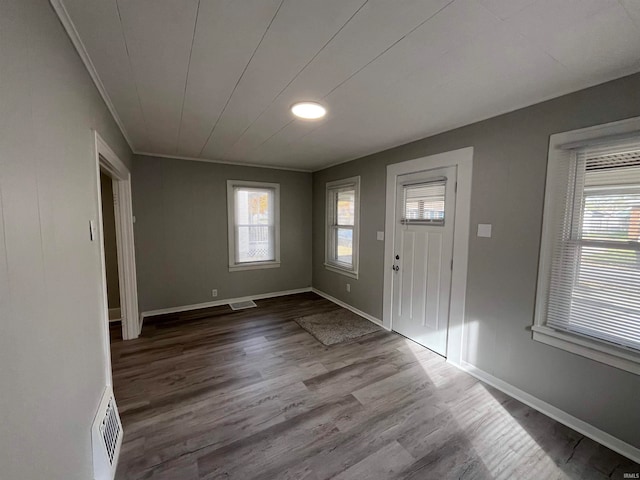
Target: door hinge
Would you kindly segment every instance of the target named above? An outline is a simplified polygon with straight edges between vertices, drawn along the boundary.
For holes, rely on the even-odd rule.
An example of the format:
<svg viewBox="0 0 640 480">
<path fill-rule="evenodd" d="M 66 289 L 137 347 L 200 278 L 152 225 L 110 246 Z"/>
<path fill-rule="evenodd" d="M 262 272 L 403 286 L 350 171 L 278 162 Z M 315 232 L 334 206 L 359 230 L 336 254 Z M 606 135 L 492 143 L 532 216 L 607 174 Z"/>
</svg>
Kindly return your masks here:
<svg viewBox="0 0 640 480">
<path fill-rule="evenodd" d="M 453 270 L 453 258 L 451 261 L 451 265 L 450 263 L 451 267 L 451 270 Z"/>
<path fill-rule="evenodd" d="M 454 192 L 457 193 L 458 182 L 456 181 L 454 189 Z"/>
</svg>

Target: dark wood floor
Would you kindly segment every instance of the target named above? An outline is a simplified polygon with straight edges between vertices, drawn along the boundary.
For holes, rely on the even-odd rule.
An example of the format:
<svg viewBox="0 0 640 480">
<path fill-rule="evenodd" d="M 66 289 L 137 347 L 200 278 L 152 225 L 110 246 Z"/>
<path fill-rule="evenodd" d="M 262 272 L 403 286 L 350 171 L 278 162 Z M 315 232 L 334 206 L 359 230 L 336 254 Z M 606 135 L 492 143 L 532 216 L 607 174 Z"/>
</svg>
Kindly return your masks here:
<svg viewBox="0 0 640 480">
<path fill-rule="evenodd" d="M 224 307 L 158 318 L 145 326 L 140 339 L 122 343 L 116 328 L 112 328 L 112 350 L 115 392 L 125 431 L 117 479 L 306 479 L 521 479 L 590 479 L 623 478 L 624 472 L 640 472 L 639 466 L 451 366 L 438 356 L 395 333 L 376 332 L 348 345 L 323 346 L 291 320 L 297 317 L 340 308 L 312 293 L 258 301 L 258 308 L 236 312 Z"/>
</svg>

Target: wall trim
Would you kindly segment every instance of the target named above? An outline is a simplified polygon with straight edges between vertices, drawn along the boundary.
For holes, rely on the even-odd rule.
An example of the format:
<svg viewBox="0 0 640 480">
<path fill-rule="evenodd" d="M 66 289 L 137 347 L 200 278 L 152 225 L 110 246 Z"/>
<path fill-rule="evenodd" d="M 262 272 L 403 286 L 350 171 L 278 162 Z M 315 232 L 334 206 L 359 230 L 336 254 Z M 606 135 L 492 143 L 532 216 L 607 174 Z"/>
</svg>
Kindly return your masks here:
<svg viewBox="0 0 640 480">
<path fill-rule="evenodd" d="M 400 175 L 453 166 L 457 166 L 457 185 L 454 224 L 454 230 L 449 317 L 446 352 L 446 357 L 455 362 L 461 362 L 464 338 L 465 309 L 470 231 L 471 194 L 474 147 L 466 147 L 388 165 L 386 171 L 385 243 L 384 250 L 383 325 L 392 331 L 393 305 L 393 288 L 394 276 L 392 268 L 395 253 L 396 199 L 397 180 Z"/>
<path fill-rule="evenodd" d="M 327 270 L 356 279 L 358 279 L 359 271 L 360 216 L 361 177 L 358 175 L 347 178 L 326 182 L 325 187 L 325 198 L 324 233 L 325 253 L 324 266 Z M 338 204 L 336 193 L 342 190 L 354 188 L 354 216 L 352 230 L 352 265 L 350 269 L 347 266 L 339 264 L 336 240 L 332 233 L 333 226 L 339 223 L 337 218 L 338 214 Z"/>
<path fill-rule="evenodd" d="M 567 186 L 556 182 L 557 178 L 574 175 L 564 171 L 563 165 L 567 164 L 571 155 L 569 148 L 594 142 L 635 135 L 640 131 L 640 117 L 637 116 L 618 121 L 552 134 L 549 141 L 542 227 L 534 317 L 534 322 L 531 329 L 533 340 L 636 374 L 640 376 L 640 356 L 630 348 L 616 344 L 606 340 L 552 328 L 546 325 L 554 260 L 554 248 L 558 231 L 557 206 L 564 205 Z"/>
<path fill-rule="evenodd" d="M 104 171 L 113 181 L 113 195 L 115 222 L 120 301 L 123 340 L 136 339 L 139 333 L 136 321 L 138 317 L 138 302 L 133 223 L 133 217 L 131 191 L 131 175 L 128 169 L 99 134 L 95 131 L 95 147 L 96 169 L 98 192 L 100 253 L 102 257 L 101 262 L 105 303 L 106 324 L 108 324 L 107 292 L 104 253 L 103 223 L 101 206 L 103 201 L 100 185 L 100 172 Z M 107 331 L 107 355 L 110 356 L 110 350 Z"/>
<path fill-rule="evenodd" d="M 50 0 L 51 5 L 58 16 L 71 41 L 74 46 L 98 91 L 131 150 L 134 151 L 133 144 L 115 107 L 109 96 L 105 87 L 101 80 L 81 38 L 62 0 Z"/>
<path fill-rule="evenodd" d="M 315 288 L 311 288 L 311 291 L 324 298 L 362 317 L 383 328 L 388 331 L 391 330 L 386 326 L 385 326 L 381 320 L 356 308 L 351 305 L 340 300 L 322 291 Z"/>
<path fill-rule="evenodd" d="M 175 313 L 225 305 L 238 302 L 253 300 L 257 300 L 304 293 L 312 291 L 312 287 L 305 287 L 303 288 L 259 294 L 241 297 L 223 299 L 209 302 L 171 307 L 142 312 L 140 314 L 140 329 L 141 331 L 144 319 L 154 316 Z"/>
<path fill-rule="evenodd" d="M 616 452 L 640 464 L 640 449 L 633 446 L 554 406 L 484 371 L 465 361 L 459 364 L 448 360 L 446 361 L 452 365 L 462 370 L 481 381 L 497 389 L 547 416 Z"/>
<path fill-rule="evenodd" d="M 262 182 L 239 180 L 227 179 L 226 183 L 227 210 L 228 258 L 228 266 L 229 272 L 273 268 L 279 268 L 281 264 L 280 258 L 281 250 L 280 244 L 281 240 L 280 231 L 280 183 Z M 236 200 L 235 189 L 245 187 L 273 191 L 272 197 L 273 203 L 270 210 L 274 213 L 273 226 L 274 258 L 266 261 L 250 262 L 241 263 L 237 261 L 238 255 L 237 249 L 238 245 L 236 228 L 238 211 Z M 269 199 L 268 203 L 272 203 Z"/>
<path fill-rule="evenodd" d="M 284 170 L 311 173 L 313 170 L 278 166 L 273 165 L 253 164 L 245 163 L 175 155 L 171 155 L 139 151 L 135 149 L 133 142 L 126 129 L 95 67 L 74 23 L 73 22 L 64 4 L 63 0 L 49 0 L 53 8 L 87 70 L 94 84 L 126 141 L 133 154 L 180 160 L 185 160 L 224 164 L 239 166 Z"/>
<path fill-rule="evenodd" d="M 289 167 L 271 165 L 248 163 L 220 160 L 216 160 L 205 158 L 199 158 L 186 156 L 163 154 L 148 152 L 132 151 L 135 155 L 151 157 L 165 158 L 169 159 L 201 162 L 237 166 L 241 166 L 255 168 L 273 169 L 306 173 L 312 173 L 312 170 Z"/>
<path fill-rule="evenodd" d="M 426 137 L 419 137 L 415 139 L 397 144 L 392 144 L 380 150 L 362 154 L 345 160 L 340 160 L 327 165 L 308 169 L 300 169 L 270 165 L 248 164 L 226 161 L 137 151 L 134 146 L 106 90 L 70 16 L 62 0 L 49 0 L 91 77 L 94 83 L 132 152 L 137 155 L 153 156 L 157 157 L 244 166 L 296 171 L 310 173 L 319 172 L 340 165 L 384 152 L 412 143 L 429 138 L 460 128 L 478 123 L 536 105 L 567 95 L 603 84 L 636 73 L 638 69 L 634 66 L 620 70 L 612 77 L 607 76 L 590 81 L 578 89 L 572 89 L 546 96 L 533 103 L 522 104 L 515 107 L 501 110 L 489 116 L 481 116 L 465 122 L 430 132 Z"/>
</svg>

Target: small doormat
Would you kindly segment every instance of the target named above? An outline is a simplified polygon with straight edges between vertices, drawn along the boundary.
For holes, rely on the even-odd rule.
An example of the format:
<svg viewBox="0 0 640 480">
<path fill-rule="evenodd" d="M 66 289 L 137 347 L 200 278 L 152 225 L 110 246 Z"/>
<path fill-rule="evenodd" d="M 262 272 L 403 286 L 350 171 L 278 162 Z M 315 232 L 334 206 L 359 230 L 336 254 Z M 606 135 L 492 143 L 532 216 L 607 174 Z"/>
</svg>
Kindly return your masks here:
<svg viewBox="0 0 640 480">
<path fill-rule="evenodd" d="M 333 312 L 315 314 L 295 319 L 296 323 L 308 332 L 324 345 L 328 346 L 344 342 L 381 330 L 381 328 L 373 323 L 345 309 L 341 309 Z"/>
</svg>

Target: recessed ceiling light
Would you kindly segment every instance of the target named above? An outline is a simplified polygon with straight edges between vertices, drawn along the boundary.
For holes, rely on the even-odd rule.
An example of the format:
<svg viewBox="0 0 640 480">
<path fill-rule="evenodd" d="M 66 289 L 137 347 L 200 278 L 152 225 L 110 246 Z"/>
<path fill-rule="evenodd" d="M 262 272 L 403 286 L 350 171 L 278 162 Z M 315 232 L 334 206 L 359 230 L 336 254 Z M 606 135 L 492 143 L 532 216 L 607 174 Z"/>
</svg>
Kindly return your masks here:
<svg viewBox="0 0 640 480">
<path fill-rule="evenodd" d="M 318 119 L 324 117 L 326 114 L 326 108 L 320 104 L 315 102 L 300 102 L 295 104 L 290 108 L 293 114 L 300 118 L 307 119 Z"/>
</svg>

